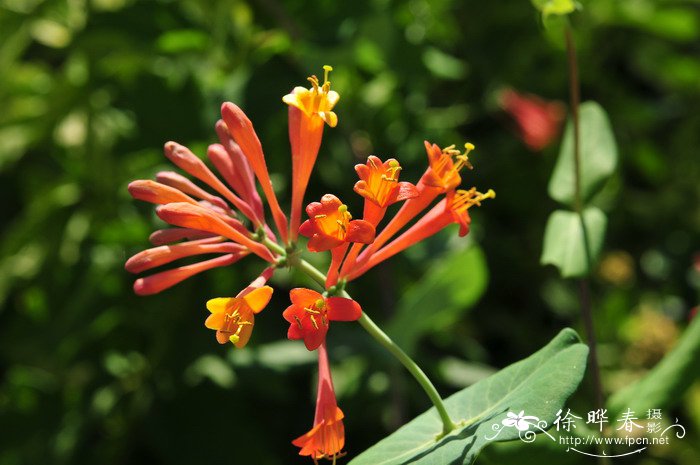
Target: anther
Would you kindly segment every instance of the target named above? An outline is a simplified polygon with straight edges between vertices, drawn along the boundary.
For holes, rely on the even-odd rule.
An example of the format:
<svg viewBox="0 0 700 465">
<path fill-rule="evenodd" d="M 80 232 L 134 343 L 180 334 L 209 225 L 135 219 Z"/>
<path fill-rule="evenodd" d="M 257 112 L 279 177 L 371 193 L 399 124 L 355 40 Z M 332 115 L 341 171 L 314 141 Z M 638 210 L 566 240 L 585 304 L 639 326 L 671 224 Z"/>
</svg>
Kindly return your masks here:
<svg viewBox="0 0 700 465">
<path fill-rule="evenodd" d="M 315 317 L 312 315 L 309 316 L 309 317 L 312 323 L 312 324 L 317 331 L 319 328 L 318 323 L 316 321 Z"/>
<path fill-rule="evenodd" d="M 295 315 L 293 316 L 297 324 L 300 329 L 303 329 L 301 320 Z"/>
</svg>

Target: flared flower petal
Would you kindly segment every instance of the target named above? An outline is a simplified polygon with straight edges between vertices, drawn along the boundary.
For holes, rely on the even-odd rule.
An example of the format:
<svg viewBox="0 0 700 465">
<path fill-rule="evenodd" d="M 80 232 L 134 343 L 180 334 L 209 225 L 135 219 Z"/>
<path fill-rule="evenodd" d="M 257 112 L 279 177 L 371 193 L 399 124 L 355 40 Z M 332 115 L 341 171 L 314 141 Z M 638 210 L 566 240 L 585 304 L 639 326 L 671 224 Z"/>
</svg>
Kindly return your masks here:
<svg viewBox="0 0 700 465">
<path fill-rule="evenodd" d="M 269 286 L 264 285 L 273 272 L 268 268 L 259 278 L 235 297 L 210 299 L 206 305 L 211 314 L 206 318 L 205 327 L 216 331 L 216 340 L 221 344 L 232 343 L 238 348 L 243 348 L 250 339 L 255 321 L 255 314 L 259 313 L 267 306 L 274 290 Z"/>
<path fill-rule="evenodd" d="M 357 164 L 355 169 L 360 179 L 355 185 L 354 190 L 368 201 L 381 208 L 385 208 L 398 201 L 404 200 L 418 196 L 419 192 L 413 184 L 406 182 L 399 182 L 399 176 L 401 169 L 400 163 L 393 158 L 383 162 L 377 157 L 372 155 L 368 157 L 367 164 Z"/>
<path fill-rule="evenodd" d="M 307 206 L 306 211 L 310 218 L 301 225 L 299 233 L 310 238 L 307 247 L 311 252 L 319 252 L 329 250 L 349 242 L 370 243 L 374 240 L 375 232 L 374 227 L 369 222 L 362 220 L 353 220 L 345 205 L 335 196 L 331 194 L 327 194 L 322 197 L 321 202 L 312 202 Z"/>
<path fill-rule="evenodd" d="M 423 178 L 424 183 L 431 186 L 440 188 L 445 192 L 456 188 L 462 182 L 459 173 L 465 166 L 472 170 L 472 166 L 469 161 L 468 155 L 475 147 L 470 143 L 465 143 L 465 152 L 463 153 L 456 149 L 454 145 L 441 149 L 435 144 L 431 145 L 425 142 L 426 149 L 429 161 L 429 168 Z"/>
<path fill-rule="evenodd" d="M 283 96 L 283 102 L 289 105 L 297 108 L 309 116 L 317 115 L 319 117 L 331 127 L 336 127 L 338 120 L 337 116 L 332 110 L 340 97 L 337 92 L 330 90 L 331 83 L 328 79 L 328 75 L 332 70 L 332 66 L 324 65 L 324 81 L 322 86 L 316 76 L 312 76 L 307 78 L 313 87 L 307 89 L 303 87 L 295 87 L 290 94 Z"/>
<path fill-rule="evenodd" d="M 303 288 L 295 288 L 290 291 L 290 299 L 292 303 L 283 313 L 284 319 L 291 324 L 288 330 L 288 338 L 294 340 L 303 339 L 307 350 L 315 350 L 324 342 L 331 321 L 355 321 L 361 316 L 361 308 L 358 303 L 350 299 L 338 297 L 325 298 L 322 294 L 312 290 Z"/>
</svg>

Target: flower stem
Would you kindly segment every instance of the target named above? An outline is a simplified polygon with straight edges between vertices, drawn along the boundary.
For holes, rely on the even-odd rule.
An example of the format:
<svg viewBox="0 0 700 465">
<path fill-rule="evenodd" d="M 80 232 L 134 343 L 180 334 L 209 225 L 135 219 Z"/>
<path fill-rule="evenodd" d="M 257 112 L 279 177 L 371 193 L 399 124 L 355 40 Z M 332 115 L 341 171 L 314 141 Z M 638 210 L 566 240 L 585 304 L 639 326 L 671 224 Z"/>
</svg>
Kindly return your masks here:
<svg viewBox="0 0 700 465">
<path fill-rule="evenodd" d="M 442 437 L 456 428 L 456 424 L 452 421 L 442 400 L 436 389 L 422 369 L 417 365 L 413 359 L 409 356 L 384 332 L 378 327 L 364 311 L 358 321 L 363 328 L 376 340 L 395 357 L 399 360 L 420 385 L 423 389 L 436 409 L 440 417 L 443 426 Z M 291 262 L 291 265 L 299 269 L 313 279 L 321 286 L 325 286 L 326 276 L 312 265 L 302 259 L 298 258 Z M 343 290 L 338 294 L 346 298 L 351 298 L 349 294 Z"/>
<path fill-rule="evenodd" d="M 587 275 L 579 281 L 579 295 L 583 320 L 589 348 L 589 364 L 591 371 L 594 390 L 596 407 L 601 410 L 604 406 L 604 398 L 600 374 L 600 370 L 597 352 L 597 344 L 591 302 L 588 276 L 590 275 L 592 267 L 592 255 L 590 250 L 588 234 L 583 214 L 583 201 L 581 191 L 580 120 L 579 116 L 580 96 L 580 87 L 576 48 L 571 24 L 567 21 L 565 29 L 565 35 L 569 76 L 570 100 L 574 141 L 573 149 L 574 153 L 574 189 L 575 193 L 574 206 L 579 218 L 583 234 L 583 239 L 587 265 Z M 605 465 L 609 463 L 609 458 L 600 456 L 599 463 Z"/>
<path fill-rule="evenodd" d="M 446 435 L 456 428 L 456 424 L 452 420 L 449 415 L 441 397 L 423 370 L 417 365 L 413 359 L 409 356 L 385 333 L 381 330 L 364 311 L 361 316 L 357 321 L 368 333 L 401 362 L 421 386 L 435 407 L 440 417 L 443 427 L 442 436 Z M 345 297 L 350 298 L 346 291 L 342 291 L 340 295 Z"/>
</svg>

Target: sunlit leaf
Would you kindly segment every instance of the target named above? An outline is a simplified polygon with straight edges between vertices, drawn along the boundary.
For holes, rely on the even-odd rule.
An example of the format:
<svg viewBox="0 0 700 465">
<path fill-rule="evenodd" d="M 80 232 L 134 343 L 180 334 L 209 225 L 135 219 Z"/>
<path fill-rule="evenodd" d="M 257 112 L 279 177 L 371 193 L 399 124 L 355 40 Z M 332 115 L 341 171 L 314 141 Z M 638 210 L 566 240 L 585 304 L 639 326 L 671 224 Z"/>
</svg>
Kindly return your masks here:
<svg viewBox="0 0 700 465">
<path fill-rule="evenodd" d="M 504 428 L 495 438 L 493 425 L 499 425 L 509 411 L 517 413 L 521 411 L 545 421 L 550 425 L 568 397 L 576 390 L 584 374 L 588 350 L 573 330 L 565 329 L 546 346 L 536 353 L 461 391 L 447 399 L 446 406 L 453 420 L 463 422 L 456 430 L 444 437 L 436 439 L 441 431 L 441 423 L 434 408 L 424 413 L 351 461 L 350 465 L 393 465 L 404 464 L 441 465 L 455 463 L 472 463 L 483 448 L 493 441 L 513 440 L 519 436 L 516 428 Z"/>
</svg>

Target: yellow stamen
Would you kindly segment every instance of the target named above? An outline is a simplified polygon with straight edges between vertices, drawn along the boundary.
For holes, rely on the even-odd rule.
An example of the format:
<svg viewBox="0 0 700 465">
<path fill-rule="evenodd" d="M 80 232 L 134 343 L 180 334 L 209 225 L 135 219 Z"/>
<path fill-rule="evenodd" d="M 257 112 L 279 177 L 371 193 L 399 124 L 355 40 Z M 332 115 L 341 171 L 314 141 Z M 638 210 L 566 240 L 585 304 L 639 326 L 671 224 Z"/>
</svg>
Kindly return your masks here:
<svg viewBox="0 0 700 465">
<path fill-rule="evenodd" d="M 491 198 L 495 198 L 495 191 L 491 188 L 485 193 L 478 192 L 475 187 L 468 190 L 457 190 L 453 199 L 451 207 L 454 210 L 458 212 L 462 212 L 468 209 L 474 205 L 481 206 L 481 201 Z"/>
<path fill-rule="evenodd" d="M 322 89 L 324 93 L 328 93 L 329 92 L 331 83 L 328 79 L 330 71 L 334 70 L 333 69 L 332 67 L 328 65 L 324 65 L 323 67 L 324 71 L 324 83 Z"/>
<path fill-rule="evenodd" d="M 293 317 L 295 320 L 297 324 L 300 329 L 303 329 L 301 320 L 300 319 L 300 318 L 295 315 Z"/>
<path fill-rule="evenodd" d="M 312 315 L 309 316 L 309 317 L 312 323 L 312 324 L 317 331 L 319 328 L 318 323 L 316 321 L 315 317 Z"/>
</svg>

